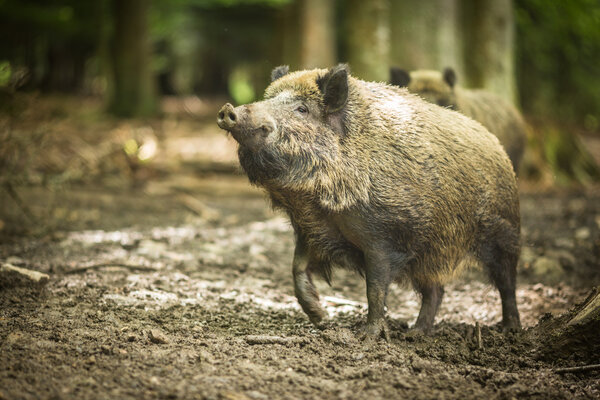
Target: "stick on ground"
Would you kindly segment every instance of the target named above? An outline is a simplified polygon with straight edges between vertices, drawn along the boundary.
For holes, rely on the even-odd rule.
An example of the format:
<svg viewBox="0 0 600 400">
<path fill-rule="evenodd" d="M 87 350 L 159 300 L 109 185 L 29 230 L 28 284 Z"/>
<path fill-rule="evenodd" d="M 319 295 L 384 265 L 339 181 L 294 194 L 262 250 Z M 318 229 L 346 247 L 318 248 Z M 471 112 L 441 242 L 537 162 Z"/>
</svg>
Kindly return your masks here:
<svg viewBox="0 0 600 400">
<path fill-rule="evenodd" d="M 77 268 L 69 270 L 64 273 L 69 274 L 75 274 L 85 272 L 89 271 L 87 270 L 98 269 L 108 267 L 117 267 L 129 269 L 135 271 L 154 272 L 158 269 L 151 267 L 139 265 L 133 265 L 118 263 L 103 263 L 101 264 L 96 264 Z"/>
<path fill-rule="evenodd" d="M 600 370 L 600 364 L 593 364 L 589 365 L 587 365 L 575 367 L 558 368 L 553 371 L 560 374 L 564 373 L 568 373 L 583 372 L 591 371 Z"/>
</svg>

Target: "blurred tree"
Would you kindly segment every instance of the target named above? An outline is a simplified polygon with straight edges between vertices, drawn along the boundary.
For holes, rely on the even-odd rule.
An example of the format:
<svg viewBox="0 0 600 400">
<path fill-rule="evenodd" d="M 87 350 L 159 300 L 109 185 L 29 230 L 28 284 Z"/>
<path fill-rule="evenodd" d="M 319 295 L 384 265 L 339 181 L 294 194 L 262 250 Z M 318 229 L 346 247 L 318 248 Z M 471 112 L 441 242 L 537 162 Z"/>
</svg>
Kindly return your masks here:
<svg viewBox="0 0 600 400">
<path fill-rule="evenodd" d="M 114 114 L 127 117 L 138 116 L 148 116 L 154 114 L 157 108 L 156 96 L 151 68 L 151 53 L 147 22 L 150 0 L 113 0 L 114 34 L 112 44 L 112 60 L 114 83 L 112 97 L 109 109 Z"/>
<path fill-rule="evenodd" d="M 463 57 L 465 65 L 465 76 L 464 83 L 466 87 L 482 88 L 497 94 L 512 102 L 516 100 L 515 94 L 514 55 L 514 21 L 512 0 L 462 0 L 463 26 Z"/>
<path fill-rule="evenodd" d="M 0 59 L 9 60 L 15 70 L 23 71 L 26 76 L 23 83 L 27 88 L 41 88 L 48 91 L 77 92 L 83 87 L 86 63 L 95 50 L 99 26 L 95 23 L 98 10 L 97 2 L 83 2 L 75 0 L 2 0 L 0 4 L 0 36 L 6 39 L 0 42 Z"/>
<path fill-rule="evenodd" d="M 301 20 L 299 16 L 301 13 L 301 3 L 298 1 L 293 1 L 282 8 L 278 16 L 277 23 L 278 21 L 277 29 L 279 40 L 278 46 L 281 50 L 281 54 L 282 64 L 289 65 L 292 70 L 301 69 L 301 58 L 298 49 L 301 48 Z"/>
<path fill-rule="evenodd" d="M 387 81 L 389 76 L 390 30 L 390 18 L 389 14 L 390 8 L 389 0 L 346 0 L 345 30 L 347 59 L 350 65 L 352 74 L 362 79 L 374 81 Z"/>
<path fill-rule="evenodd" d="M 301 0 L 300 4 L 301 12 L 300 16 L 301 22 L 301 45 L 300 52 L 301 68 L 306 69 L 327 67 L 332 65 L 336 62 L 335 27 L 334 10 L 335 12 L 335 0 Z"/>
<path fill-rule="evenodd" d="M 459 0 L 422 0 L 417 4 L 403 0 L 392 0 L 391 7 L 391 64 L 407 70 L 422 69 L 433 69 L 440 70 L 446 67 L 452 67 L 461 80 L 463 75 L 462 68 L 463 64 L 461 43 L 460 4 Z"/>
</svg>

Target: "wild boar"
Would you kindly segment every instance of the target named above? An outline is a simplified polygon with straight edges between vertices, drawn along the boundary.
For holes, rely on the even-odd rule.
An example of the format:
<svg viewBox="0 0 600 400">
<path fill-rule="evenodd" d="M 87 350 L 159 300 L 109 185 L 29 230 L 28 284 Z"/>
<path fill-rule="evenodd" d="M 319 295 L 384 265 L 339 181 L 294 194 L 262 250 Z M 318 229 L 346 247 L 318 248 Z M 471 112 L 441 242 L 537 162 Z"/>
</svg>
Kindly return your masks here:
<svg viewBox="0 0 600 400">
<path fill-rule="evenodd" d="M 272 82 L 266 90 L 263 101 L 237 107 L 226 103 L 218 113 L 218 126 L 230 132 L 238 144 L 239 160 L 250 181 L 266 189 L 274 205 L 288 214 L 295 232 L 296 244 L 292 267 L 296 297 L 313 324 L 319 325 L 325 316 L 311 275 L 317 274 L 330 282 L 333 267 L 353 268 L 366 278 L 368 314 L 363 336 L 374 339 L 382 335 L 389 340 L 384 308 L 390 283 L 408 281 L 423 298 L 415 328 L 424 331 L 431 329 L 444 292 L 443 285 L 466 265 L 479 264 L 484 266 L 501 295 L 504 329 L 517 329 L 520 325 L 515 295 L 516 267 L 520 250 L 520 219 L 516 180 L 510 161 L 497 139 L 478 123 L 458 113 L 426 102 L 404 89 L 381 83 L 366 82 L 350 76 L 346 65 L 331 68 L 289 72 L 288 67 L 278 67 L 272 73 Z"/>
</svg>

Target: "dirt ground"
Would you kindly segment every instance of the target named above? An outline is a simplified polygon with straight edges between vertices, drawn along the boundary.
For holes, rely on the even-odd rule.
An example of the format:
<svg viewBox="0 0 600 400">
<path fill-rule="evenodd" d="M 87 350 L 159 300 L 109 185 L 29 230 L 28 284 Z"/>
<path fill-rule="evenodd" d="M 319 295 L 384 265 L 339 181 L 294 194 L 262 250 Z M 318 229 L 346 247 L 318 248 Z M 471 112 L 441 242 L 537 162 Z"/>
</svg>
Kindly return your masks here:
<svg viewBox="0 0 600 400">
<path fill-rule="evenodd" d="M 542 357 L 543 350 L 532 333 L 538 321 L 561 314 L 585 297 L 592 287 L 600 283 L 600 188 L 538 190 L 524 183 L 521 198 L 523 241 L 517 298 L 525 331 L 504 336 L 496 326 L 501 314 L 499 296 L 478 271 L 470 271 L 448 287 L 431 336 L 414 335 L 409 329 L 418 314 L 419 299 L 410 288 L 393 286 L 389 295 L 388 314 L 392 337 L 390 343 L 366 344 L 357 339 L 356 330 L 366 319 L 365 281 L 350 272 L 336 271 L 332 287 L 317 281 L 330 321 L 326 330 L 314 329 L 294 299 L 291 274 L 293 235 L 286 217 L 271 211 L 263 193 L 234 171 L 232 144 L 213 128 L 182 129 L 179 122 L 169 137 L 157 135 L 162 153 L 154 166 L 129 169 L 143 184 L 121 184 L 132 177 L 103 173 L 111 178 L 69 184 L 53 191 L 38 185 L 23 186 L 18 193 L 35 216 L 52 206 L 51 219 L 59 221 L 50 232 L 33 235 L 12 234 L 3 226 L 0 261 L 50 274 L 50 282 L 41 287 L 5 285 L 0 290 L 0 399 L 185 398 L 218 399 L 309 399 L 409 398 L 422 399 L 457 398 L 536 398 L 543 399 L 600 398 L 600 371 L 561 373 L 556 368 L 600 363 L 600 354 L 574 354 L 565 360 Z M 19 207 L 4 194 L 1 201 L 10 216 L 19 214 Z M 165 160 L 179 159 L 178 167 L 165 167 Z M 121 123 L 102 128 L 117 132 L 124 127 Z M 476 324 L 481 326 L 481 343 L 477 339 Z M 211 164 L 211 174 L 199 167 Z"/>
</svg>

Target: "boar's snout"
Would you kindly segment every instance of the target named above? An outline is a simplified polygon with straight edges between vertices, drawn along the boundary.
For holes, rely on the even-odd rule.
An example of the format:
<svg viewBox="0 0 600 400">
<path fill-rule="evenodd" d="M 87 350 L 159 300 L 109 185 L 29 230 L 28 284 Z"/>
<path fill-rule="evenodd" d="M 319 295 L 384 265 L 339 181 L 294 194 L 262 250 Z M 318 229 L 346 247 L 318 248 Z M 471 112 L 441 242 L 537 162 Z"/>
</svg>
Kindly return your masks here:
<svg viewBox="0 0 600 400">
<path fill-rule="evenodd" d="M 249 106 L 245 105 L 235 108 L 227 102 L 218 113 L 217 122 L 219 127 L 230 132 L 235 140 L 240 144 L 255 150 L 264 145 L 270 134 L 275 130 L 276 126 L 274 119 L 266 112 L 259 107 L 251 105 Z"/>
<path fill-rule="evenodd" d="M 218 113 L 217 123 L 220 128 L 224 129 L 229 131 L 234 128 L 238 121 L 238 117 L 234 108 L 230 103 L 226 103 L 221 109 Z"/>
</svg>

